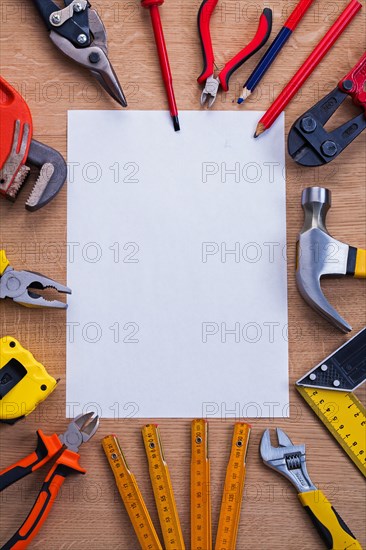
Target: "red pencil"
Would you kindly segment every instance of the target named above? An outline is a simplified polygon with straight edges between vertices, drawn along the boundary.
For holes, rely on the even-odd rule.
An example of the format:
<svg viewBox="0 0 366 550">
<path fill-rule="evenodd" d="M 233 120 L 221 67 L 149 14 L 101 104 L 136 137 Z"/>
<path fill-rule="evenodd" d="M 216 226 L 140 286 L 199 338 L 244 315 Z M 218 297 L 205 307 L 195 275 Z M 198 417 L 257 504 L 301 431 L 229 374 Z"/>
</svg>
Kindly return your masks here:
<svg viewBox="0 0 366 550">
<path fill-rule="evenodd" d="M 159 11 L 159 7 L 165 0 L 142 0 L 141 2 L 142 6 L 150 10 L 150 14 L 159 58 L 160 65 L 168 99 L 170 113 L 175 131 L 179 131 L 180 129 L 177 106 L 176 104 L 173 87 L 172 78 L 167 51 L 162 26 Z"/>
<path fill-rule="evenodd" d="M 290 102 L 295 95 L 320 62 L 361 8 L 362 4 L 357 0 L 351 0 L 351 1 L 320 42 L 291 80 L 285 87 L 277 98 L 258 123 L 254 137 L 256 138 L 270 128 L 280 114 Z"/>
</svg>

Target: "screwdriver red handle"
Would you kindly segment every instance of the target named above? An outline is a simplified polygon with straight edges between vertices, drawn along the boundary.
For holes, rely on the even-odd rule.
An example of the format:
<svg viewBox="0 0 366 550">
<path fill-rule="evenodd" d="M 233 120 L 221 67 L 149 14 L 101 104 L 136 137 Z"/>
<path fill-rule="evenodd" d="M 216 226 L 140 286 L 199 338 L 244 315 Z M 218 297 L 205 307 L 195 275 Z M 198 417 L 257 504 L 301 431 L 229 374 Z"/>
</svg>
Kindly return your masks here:
<svg viewBox="0 0 366 550">
<path fill-rule="evenodd" d="M 45 435 L 42 430 L 38 430 L 37 433 L 38 441 L 36 450 L 31 454 L 12 465 L 6 468 L 0 472 L 0 492 L 12 484 L 34 471 L 40 468 L 59 452 L 62 448 L 62 444 L 56 433 L 50 436 Z"/>
<path fill-rule="evenodd" d="M 59 491 L 67 476 L 73 472 L 83 473 L 87 472 L 79 466 L 79 454 L 66 449 L 55 463 L 46 478 L 43 484 L 40 492 L 28 516 L 20 528 L 2 548 L 2 550 L 23 550 L 27 548 L 30 543 L 38 533 L 49 514 Z"/>
<path fill-rule="evenodd" d="M 203 60 L 203 69 L 197 80 L 200 84 L 204 83 L 214 72 L 214 56 L 210 31 L 210 22 L 211 16 L 217 4 L 218 0 L 203 0 L 199 9 L 197 20 L 200 39 L 201 43 Z"/>
</svg>

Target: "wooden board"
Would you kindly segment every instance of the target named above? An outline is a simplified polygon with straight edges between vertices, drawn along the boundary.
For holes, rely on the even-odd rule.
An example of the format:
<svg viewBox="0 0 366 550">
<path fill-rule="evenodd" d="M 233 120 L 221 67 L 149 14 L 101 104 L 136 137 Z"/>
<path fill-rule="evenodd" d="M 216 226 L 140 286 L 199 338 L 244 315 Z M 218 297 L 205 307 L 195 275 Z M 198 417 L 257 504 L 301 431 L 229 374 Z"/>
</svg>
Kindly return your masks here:
<svg viewBox="0 0 366 550">
<path fill-rule="evenodd" d="M 294 276 L 295 240 L 303 219 L 299 196 L 306 185 L 328 186 L 333 191 L 333 205 L 328 217 L 329 231 L 339 239 L 365 248 L 365 140 L 363 135 L 329 166 L 318 169 L 299 168 L 288 157 L 287 184 L 290 388 L 291 416 L 288 420 L 255 420 L 250 443 L 246 484 L 237 548 L 314 550 L 323 546 L 297 499 L 296 493 L 288 482 L 262 465 L 258 455 L 258 445 L 263 428 L 279 425 L 289 433 L 295 442 L 307 444 L 308 467 L 313 480 L 327 495 L 365 547 L 365 480 L 293 388 L 295 380 L 344 342 L 346 338 L 315 314 L 302 300 L 296 290 Z M 121 550 L 136 550 L 138 545 L 99 441 L 111 431 L 117 434 L 157 527 L 158 523 L 140 432 L 143 420 L 102 420 L 98 435 L 81 450 L 81 461 L 88 471 L 87 476 L 68 479 L 50 516 L 31 548 L 98 550 L 105 547 Z M 3 76 L 23 93 L 32 111 L 36 138 L 66 153 L 67 109 L 118 109 L 89 74 L 65 58 L 53 47 L 31 1 L 1 1 L 1 65 Z M 65 368 L 66 316 L 62 311 L 28 310 L 9 301 L 1 303 L 1 335 L 9 334 L 21 340 L 61 383 L 55 393 L 28 418 L 14 426 L 0 426 L 1 468 L 33 450 L 35 443 L 35 431 L 39 426 L 49 433 L 61 433 L 65 427 Z M 159 68 L 148 14 L 137 0 L 96 4 L 108 31 L 110 56 L 128 99 L 130 109 L 165 109 L 167 104 Z M 0 201 L 0 240 L 15 267 L 37 270 L 59 281 L 66 281 L 66 187 L 54 202 L 38 213 L 30 214 L 24 210 L 25 192 L 14 205 Z M 195 18 L 201 1 L 167 0 L 161 10 L 179 109 L 199 109 L 200 88 L 196 82 L 202 63 Z M 317 0 L 248 104 L 247 109 L 265 109 L 325 33 L 347 2 Z M 365 14 L 362 10 L 288 108 L 286 112 L 286 131 L 298 116 L 334 87 L 356 62 L 364 51 Z M 219 68 L 252 37 L 263 4 L 240 0 L 220 0 L 212 21 L 212 34 Z M 189 508 L 190 424 L 189 420 L 164 420 L 159 422 L 186 543 L 190 540 Z M 1 493 L 1 543 L 5 542 L 26 516 L 45 474 L 45 469 Z M 210 451 L 212 474 L 213 533 L 215 538 L 223 484 L 234 419 L 210 421 Z M 354 333 L 366 324 L 366 282 L 343 278 L 328 281 L 323 285 L 333 304 L 354 327 Z M 235 101 L 247 76 L 259 58 L 255 56 L 233 76 L 228 94 L 218 96 L 215 109 L 237 110 Z M 274 9 L 274 32 L 278 31 L 295 3 L 277 0 L 267 5 Z M 341 117 L 349 118 L 355 110 L 347 105 Z M 94 191 L 103 193 L 102 183 Z"/>
</svg>

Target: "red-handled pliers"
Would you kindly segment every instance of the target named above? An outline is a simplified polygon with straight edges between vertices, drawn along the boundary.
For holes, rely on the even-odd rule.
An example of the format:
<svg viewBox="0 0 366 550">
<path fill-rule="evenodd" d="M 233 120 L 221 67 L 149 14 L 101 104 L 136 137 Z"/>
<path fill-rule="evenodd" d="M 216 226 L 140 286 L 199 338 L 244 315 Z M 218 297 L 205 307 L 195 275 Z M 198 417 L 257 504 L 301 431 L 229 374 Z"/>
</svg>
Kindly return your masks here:
<svg viewBox="0 0 366 550">
<path fill-rule="evenodd" d="M 210 19 L 218 0 L 203 0 L 199 9 L 198 16 L 198 27 L 201 43 L 204 66 L 201 74 L 196 81 L 202 85 L 205 81 L 205 86 L 201 96 L 201 105 L 204 105 L 208 98 L 208 107 L 212 106 L 216 98 L 217 92 L 220 84 L 225 92 L 228 91 L 230 77 L 239 67 L 255 53 L 264 46 L 270 35 L 272 28 L 272 10 L 268 8 L 264 9 L 260 17 L 257 31 L 252 41 L 248 44 L 235 56 L 228 62 L 220 72 L 216 78 L 214 75 L 215 62 L 210 31 Z"/>
<path fill-rule="evenodd" d="M 57 455 L 59 455 L 56 461 L 46 477 L 39 494 L 30 513 L 20 528 L 0 550 L 24 550 L 39 531 L 50 511 L 54 501 L 66 477 L 72 472 L 83 473 L 87 472 L 79 464 L 79 456 L 78 450 L 81 444 L 89 440 L 95 433 L 99 424 L 99 418 L 91 412 L 77 416 L 69 425 L 65 433 L 60 435 L 54 434 L 48 436 L 44 434 L 42 430 L 37 430 L 38 442 L 36 450 L 28 456 L 0 472 L 0 491 L 41 467 Z"/>
</svg>

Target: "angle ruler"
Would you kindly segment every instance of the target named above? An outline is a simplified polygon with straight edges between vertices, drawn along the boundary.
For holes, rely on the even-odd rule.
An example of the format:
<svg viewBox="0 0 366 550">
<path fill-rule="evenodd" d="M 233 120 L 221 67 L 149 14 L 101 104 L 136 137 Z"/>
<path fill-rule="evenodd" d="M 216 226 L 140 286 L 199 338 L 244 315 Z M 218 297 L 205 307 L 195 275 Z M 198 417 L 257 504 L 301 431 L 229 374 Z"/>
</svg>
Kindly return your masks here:
<svg viewBox="0 0 366 550">
<path fill-rule="evenodd" d="M 118 440 L 115 436 L 110 435 L 102 439 L 102 446 L 114 475 L 118 489 L 142 549 L 145 550 L 163 550 L 159 539 L 134 476 L 130 471 Z"/>
<path fill-rule="evenodd" d="M 144 444 L 149 466 L 149 471 L 160 522 L 162 532 L 164 540 L 165 550 L 185 550 L 185 546 L 182 533 L 169 472 L 164 456 L 159 433 L 157 425 L 150 424 L 143 427 L 142 433 Z"/>
<path fill-rule="evenodd" d="M 366 478 L 366 413 L 365 408 L 359 400 L 352 392 L 366 380 L 366 327 L 357 334 L 303 377 L 296 382 L 296 388 L 322 422 Z"/>
<path fill-rule="evenodd" d="M 251 428 L 249 424 L 243 423 L 236 423 L 234 427 L 234 432 L 232 440 L 230 457 L 227 468 L 219 519 L 218 529 L 215 546 L 215 550 L 235 550 L 237 535 L 240 519 L 240 515 L 244 486 L 246 470 L 246 456 L 248 448 L 249 438 Z"/>
<path fill-rule="evenodd" d="M 208 456 L 208 424 L 206 420 L 202 419 L 196 419 L 192 421 L 191 432 L 191 550 L 212 550 L 211 504 L 210 475 L 210 462 Z"/>
</svg>

